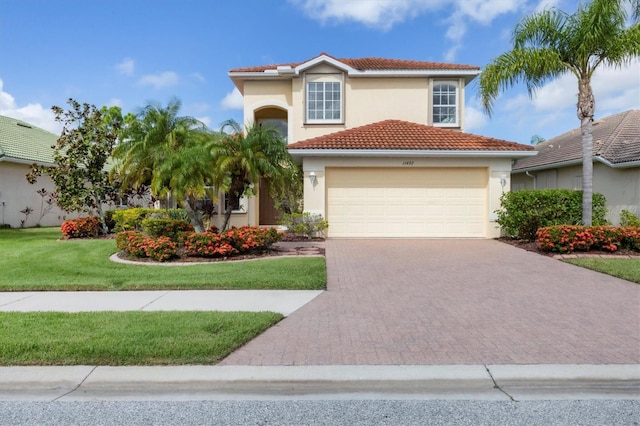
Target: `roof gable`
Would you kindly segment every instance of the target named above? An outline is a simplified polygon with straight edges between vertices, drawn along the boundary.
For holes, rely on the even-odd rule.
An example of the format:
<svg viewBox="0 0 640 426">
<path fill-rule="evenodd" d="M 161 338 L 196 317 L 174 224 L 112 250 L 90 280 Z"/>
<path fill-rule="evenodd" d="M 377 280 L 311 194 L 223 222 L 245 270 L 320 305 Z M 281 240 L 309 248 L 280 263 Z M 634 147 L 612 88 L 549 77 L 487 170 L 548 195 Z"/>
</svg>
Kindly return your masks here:
<svg viewBox="0 0 640 426">
<path fill-rule="evenodd" d="M 57 143 L 58 136 L 52 133 L 20 120 L 4 116 L 0 116 L 0 159 L 7 161 L 47 163 L 53 164 L 53 146 Z"/>
<path fill-rule="evenodd" d="M 535 150 L 532 146 L 467 133 L 399 120 L 386 120 L 294 143 L 287 146 L 291 150 L 333 150 L 337 151 L 348 150 L 413 151 L 463 151 L 474 152 L 485 151 L 526 152 Z"/>
<path fill-rule="evenodd" d="M 640 161 L 640 110 L 631 110 L 605 117 L 593 122 L 592 126 L 593 142 L 593 155 L 596 160 L 600 160 L 613 166 L 622 166 Z M 542 169 L 582 163 L 582 137 L 580 127 L 550 139 L 535 146 L 538 153 L 536 157 L 521 159 L 514 166 L 513 171 L 524 171 L 534 169 Z"/>
</svg>

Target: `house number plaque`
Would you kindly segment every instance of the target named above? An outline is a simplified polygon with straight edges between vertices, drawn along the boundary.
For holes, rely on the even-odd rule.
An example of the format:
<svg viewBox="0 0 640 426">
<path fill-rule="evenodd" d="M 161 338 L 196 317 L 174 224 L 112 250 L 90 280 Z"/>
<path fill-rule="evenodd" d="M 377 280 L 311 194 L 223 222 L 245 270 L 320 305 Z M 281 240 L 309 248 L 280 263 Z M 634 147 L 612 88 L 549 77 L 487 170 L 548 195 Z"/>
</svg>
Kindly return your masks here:
<svg viewBox="0 0 640 426">
<path fill-rule="evenodd" d="M 414 165 L 414 161 L 403 161 L 402 164 L 404 166 L 412 166 Z"/>
</svg>

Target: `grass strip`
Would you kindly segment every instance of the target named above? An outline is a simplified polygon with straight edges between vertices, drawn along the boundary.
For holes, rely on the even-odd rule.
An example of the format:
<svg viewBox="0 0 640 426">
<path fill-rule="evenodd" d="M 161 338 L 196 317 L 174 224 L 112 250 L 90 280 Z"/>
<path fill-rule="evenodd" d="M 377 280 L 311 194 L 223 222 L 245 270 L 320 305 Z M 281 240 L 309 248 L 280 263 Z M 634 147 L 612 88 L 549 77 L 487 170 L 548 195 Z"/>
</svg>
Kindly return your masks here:
<svg viewBox="0 0 640 426">
<path fill-rule="evenodd" d="M 636 283 L 640 283 L 640 258 L 635 259 L 623 258 L 577 258 L 575 259 L 565 259 L 564 261 L 575 265 L 607 274 L 629 281 Z"/>
<path fill-rule="evenodd" d="M 61 240 L 59 228 L 0 229 L 0 291 L 48 291 L 131 290 L 212 289 L 324 289 L 326 284 L 325 259 L 317 257 L 275 258 L 243 262 L 216 262 L 204 265 L 193 265 L 178 267 L 121 264 L 110 261 L 109 256 L 117 251 L 114 240 L 101 239 L 91 240 Z"/>
<path fill-rule="evenodd" d="M 110 366 L 143 365 L 215 364 L 232 352 L 283 318 L 281 314 L 270 312 L 84 312 L 78 313 L 34 312 L 30 313 L 0 312 L 0 365 L 106 365 Z"/>
</svg>

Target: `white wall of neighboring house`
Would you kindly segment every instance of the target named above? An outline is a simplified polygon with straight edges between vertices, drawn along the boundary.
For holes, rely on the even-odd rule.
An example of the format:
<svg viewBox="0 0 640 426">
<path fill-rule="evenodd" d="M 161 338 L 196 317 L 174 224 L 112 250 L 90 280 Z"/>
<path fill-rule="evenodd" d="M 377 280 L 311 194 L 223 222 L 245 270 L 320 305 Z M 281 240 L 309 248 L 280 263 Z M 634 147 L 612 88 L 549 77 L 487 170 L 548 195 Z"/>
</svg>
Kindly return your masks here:
<svg viewBox="0 0 640 426">
<path fill-rule="evenodd" d="M 41 226 L 59 226 L 65 219 L 78 217 L 78 213 L 67 213 L 54 204 L 50 208 L 46 202 L 48 196 L 42 197 L 36 192 L 44 188 L 48 194 L 54 192 L 54 184 L 48 176 L 41 176 L 35 184 L 27 183 L 26 176 L 30 169 L 29 165 L 0 161 L 0 225 L 8 225 L 13 228 Z M 31 214 L 27 216 L 20 212 L 28 208 L 33 210 Z"/>
</svg>

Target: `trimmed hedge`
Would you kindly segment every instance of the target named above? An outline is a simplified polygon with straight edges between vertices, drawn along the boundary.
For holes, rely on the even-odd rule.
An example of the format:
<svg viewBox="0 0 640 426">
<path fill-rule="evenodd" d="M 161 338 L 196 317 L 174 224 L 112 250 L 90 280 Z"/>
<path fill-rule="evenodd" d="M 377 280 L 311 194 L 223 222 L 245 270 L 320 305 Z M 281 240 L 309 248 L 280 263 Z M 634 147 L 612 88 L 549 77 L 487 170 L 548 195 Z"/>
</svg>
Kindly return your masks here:
<svg viewBox="0 0 640 426">
<path fill-rule="evenodd" d="M 501 227 L 505 234 L 514 237 L 532 241 L 536 239 L 536 233 L 539 228 L 557 225 L 579 225 L 582 221 L 582 191 L 562 189 L 547 189 L 543 190 L 527 190 L 507 192 L 501 196 L 501 209 L 496 211 L 497 217 L 496 221 Z M 592 225 L 603 225 L 607 223 L 605 216 L 607 211 L 605 198 L 602 194 L 593 193 L 593 210 Z"/>
<path fill-rule="evenodd" d="M 640 227 L 627 227 L 595 226 L 589 227 L 579 226 L 561 225 L 540 228 L 537 232 L 536 240 L 538 248 L 544 251 L 563 253 L 570 253 L 576 251 L 603 250 L 602 251 L 614 252 L 621 248 L 623 248 L 635 251 L 640 251 Z"/>
</svg>

